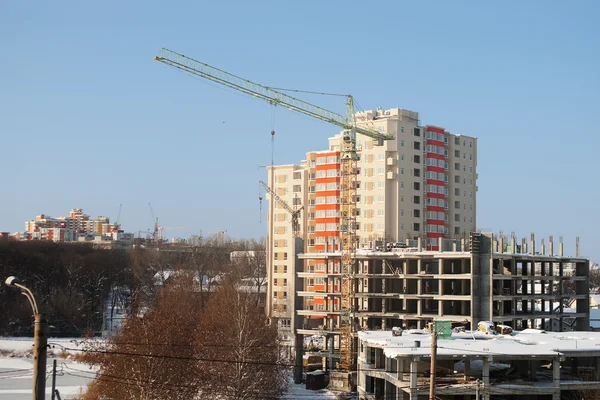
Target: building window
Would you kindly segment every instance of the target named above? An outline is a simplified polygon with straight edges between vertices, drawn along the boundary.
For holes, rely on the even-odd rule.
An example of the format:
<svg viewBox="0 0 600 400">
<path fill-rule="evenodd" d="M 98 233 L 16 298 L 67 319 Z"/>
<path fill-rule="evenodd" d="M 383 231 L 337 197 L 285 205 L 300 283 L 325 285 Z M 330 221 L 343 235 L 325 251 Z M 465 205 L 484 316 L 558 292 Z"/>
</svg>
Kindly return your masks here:
<svg viewBox="0 0 600 400">
<path fill-rule="evenodd" d="M 414 173 L 413 173 L 415 177 L 420 177 L 420 170 L 419 168 L 415 168 L 414 171 Z"/>
<path fill-rule="evenodd" d="M 414 217 L 416 218 L 420 218 L 420 210 L 418 209 L 414 209 L 413 214 Z"/>
<path fill-rule="evenodd" d="M 459 175 L 455 175 L 455 183 L 460 183 L 460 177 Z"/>
<path fill-rule="evenodd" d="M 455 201 L 455 208 L 460 208 L 460 201 Z"/>
<path fill-rule="evenodd" d="M 294 172 L 293 175 L 293 179 L 296 180 L 301 179 L 302 173 L 300 172 Z"/>
<path fill-rule="evenodd" d="M 287 280 L 285 277 L 283 280 L 283 286 L 287 286 Z"/>
<path fill-rule="evenodd" d="M 413 202 L 415 203 L 413 204 L 420 204 L 420 196 L 414 196 Z"/>
<path fill-rule="evenodd" d="M 420 182 L 414 182 L 413 186 L 414 188 L 414 190 L 420 190 Z"/>
<path fill-rule="evenodd" d="M 454 217 L 455 222 L 460 222 L 460 214 L 455 214 L 455 219 Z"/>
<path fill-rule="evenodd" d="M 420 155 L 414 155 L 413 159 L 415 163 L 419 163 L 419 165 L 421 161 L 420 159 Z"/>
<path fill-rule="evenodd" d="M 420 147 L 420 145 L 421 143 L 417 141 L 415 141 L 414 144 L 414 149 L 416 150 L 420 150 L 421 145 Z"/>
<path fill-rule="evenodd" d="M 420 129 L 418 128 L 414 128 L 413 131 L 414 136 L 419 136 L 420 138 Z"/>
<path fill-rule="evenodd" d="M 301 192 L 301 185 L 294 185 L 293 188 L 293 192 L 296 193 Z"/>
<path fill-rule="evenodd" d="M 460 152 L 459 150 L 455 150 L 455 157 L 459 158 L 460 156 Z"/>
<path fill-rule="evenodd" d="M 418 223 L 414 223 L 413 226 L 413 230 L 418 232 L 419 230 L 420 232 L 420 224 Z"/>
<path fill-rule="evenodd" d="M 456 145 L 460 145 L 460 139 L 459 137 L 455 137 L 454 140 L 454 144 Z"/>
<path fill-rule="evenodd" d="M 287 260 L 288 258 L 288 254 L 286 251 L 284 254 L 284 260 Z"/>
</svg>

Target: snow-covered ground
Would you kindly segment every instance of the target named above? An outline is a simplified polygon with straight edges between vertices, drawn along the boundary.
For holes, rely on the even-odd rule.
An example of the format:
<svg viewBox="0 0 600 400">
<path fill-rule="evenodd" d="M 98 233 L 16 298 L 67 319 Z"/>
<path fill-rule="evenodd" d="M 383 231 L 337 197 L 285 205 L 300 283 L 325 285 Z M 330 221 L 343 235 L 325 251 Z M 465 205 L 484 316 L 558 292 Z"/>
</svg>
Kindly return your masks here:
<svg viewBox="0 0 600 400">
<path fill-rule="evenodd" d="M 33 370 L 32 356 L 33 338 L 19 338 L 9 337 L 0 339 L 0 400 L 23 400 L 31 398 L 31 390 Z M 62 399 L 72 399 L 84 389 L 95 374 L 96 368 L 72 361 L 70 356 L 76 352 L 65 349 L 81 349 L 81 339 L 59 339 L 49 338 L 49 344 L 46 377 L 46 397 L 49 398 L 51 393 L 51 378 L 54 358 L 57 362 L 56 387 L 59 391 Z"/>
<path fill-rule="evenodd" d="M 29 357 L 32 355 L 33 347 L 33 338 L 23 337 L 2 337 L 0 340 L 0 357 Z M 67 353 L 71 355 L 76 353 L 76 350 L 82 349 L 82 338 L 48 338 L 48 355 L 65 356 Z"/>
<path fill-rule="evenodd" d="M 305 384 L 294 384 L 292 376 L 290 378 L 288 392 L 283 396 L 284 398 L 297 399 L 322 400 L 331 400 L 337 398 L 334 393 L 326 389 L 324 389 L 317 391 L 308 390 L 305 388 Z"/>
<path fill-rule="evenodd" d="M 31 384 L 33 368 L 32 360 L 33 338 L 22 338 L 8 337 L 0 339 L 0 400 L 23 400 L 31 398 Z M 50 346 L 48 351 L 47 380 L 47 397 L 50 398 L 53 359 L 57 359 L 57 373 L 56 384 L 62 399 L 72 399 L 84 389 L 88 382 L 93 379 L 97 369 L 88 365 L 77 363 L 71 360 L 71 356 L 77 352 L 69 349 L 81 349 L 82 345 L 81 339 L 57 338 L 50 338 L 48 342 Z M 304 384 L 294 384 L 290 375 L 289 389 L 283 398 L 314 400 L 332 400 L 337 398 L 334 393 L 326 389 L 315 391 L 307 390 Z"/>
</svg>

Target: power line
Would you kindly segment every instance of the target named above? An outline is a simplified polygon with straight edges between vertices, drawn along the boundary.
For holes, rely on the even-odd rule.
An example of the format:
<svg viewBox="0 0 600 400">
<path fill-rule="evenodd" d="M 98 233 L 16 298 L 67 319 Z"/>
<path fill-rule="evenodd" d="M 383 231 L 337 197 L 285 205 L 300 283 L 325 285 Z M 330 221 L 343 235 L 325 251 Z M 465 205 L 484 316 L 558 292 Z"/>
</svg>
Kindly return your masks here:
<svg viewBox="0 0 600 400">
<path fill-rule="evenodd" d="M 219 394 L 228 393 L 233 395 L 238 393 L 231 390 L 222 390 L 202 388 L 195 385 L 185 385 L 170 383 L 164 383 L 148 380 L 131 378 L 127 378 L 101 373 L 97 373 L 94 378 L 76 373 L 66 372 L 67 375 L 88 379 L 95 379 L 103 381 L 119 383 L 131 386 L 138 386 L 138 384 L 145 384 L 161 388 L 162 389 L 182 390 L 192 391 L 196 393 L 209 394 Z M 298 394 L 284 393 L 279 395 L 268 395 L 264 394 L 261 398 L 268 399 L 295 398 L 305 397 L 310 398 L 314 398 L 314 394 Z M 253 391 L 246 392 L 245 393 L 259 394 L 264 392 Z M 79 371 L 78 372 L 86 374 L 91 374 L 91 372 Z M 68 369 L 72 369 L 67 366 Z"/>
</svg>

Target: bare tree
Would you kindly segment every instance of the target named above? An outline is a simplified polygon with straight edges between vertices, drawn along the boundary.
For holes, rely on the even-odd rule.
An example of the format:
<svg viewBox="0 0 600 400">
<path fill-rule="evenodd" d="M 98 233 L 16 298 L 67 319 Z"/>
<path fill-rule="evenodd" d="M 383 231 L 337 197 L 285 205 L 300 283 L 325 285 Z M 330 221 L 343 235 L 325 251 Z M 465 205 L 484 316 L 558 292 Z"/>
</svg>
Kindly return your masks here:
<svg viewBox="0 0 600 400">
<path fill-rule="evenodd" d="M 255 302 L 254 296 L 238 291 L 232 281 L 221 286 L 210 298 L 197 334 L 195 344 L 197 353 L 216 361 L 205 365 L 205 372 L 214 378 L 206 381 L 202 389 L 218 395 L 225 399 L 233 399 L 250 400 L 268 398 L 276 398 L 284 392 L 287 386 L 287 369 L 279 363 L 276 328 L 268 325 L 266 318 Z"/>
<path fill-rule="evenodd" d="M 130 317 L 118 333 L 105 344 L 91 342 L 82 357 L 82 361 L 98 365 L 100 369 L 95 380 L 81 398 L 83 400 L 120 399 L 150 400 L 167 398 L 172 399 L 193 399 L 198 392 L 199 382 L 198 362 L 194 359 L 193 348 L 194 331 L 200 310 L 200 305 L 197 297 L 186 283 L 181 284 L 175 282 L 158 295 L 157 306 L 141 317 Z"/>
</svg>

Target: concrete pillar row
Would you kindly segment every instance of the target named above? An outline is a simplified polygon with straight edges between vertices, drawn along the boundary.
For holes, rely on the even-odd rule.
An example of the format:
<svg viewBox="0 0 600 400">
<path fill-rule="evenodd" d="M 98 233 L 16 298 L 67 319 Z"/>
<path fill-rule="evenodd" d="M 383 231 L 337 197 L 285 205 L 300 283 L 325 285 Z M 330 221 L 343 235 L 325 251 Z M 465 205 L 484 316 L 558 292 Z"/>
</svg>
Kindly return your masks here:
<svg viewBox="0 0 600 400">
<path fill-rule="evenodd" d="M 418 400 L 417 383 L 418 361 L 416 358 L 411 361 L 410 368 L 410 400 Z"/>
<path fill-rule="evenodd" d="M 490 398 L 490 378 L 489 363 L 489 359 L 487 358 L 483 358 L 482 363 L 483 361 L 482 370 L 483 392 L 483 396 L 482 396 L 484 400 L 489 400 Z"/>
</svg>

